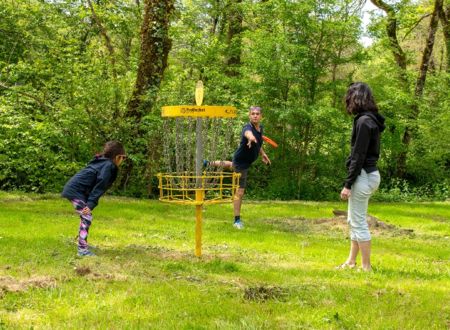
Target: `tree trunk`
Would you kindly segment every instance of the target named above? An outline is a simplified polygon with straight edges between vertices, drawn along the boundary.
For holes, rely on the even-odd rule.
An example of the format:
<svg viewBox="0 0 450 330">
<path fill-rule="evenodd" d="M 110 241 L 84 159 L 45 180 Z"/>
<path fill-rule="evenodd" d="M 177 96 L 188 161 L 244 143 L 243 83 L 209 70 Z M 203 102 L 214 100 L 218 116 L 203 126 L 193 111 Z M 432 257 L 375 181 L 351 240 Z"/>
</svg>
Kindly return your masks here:
<svg viewBox="0 0 450 330">
<path fill-rule="evenodd" d="M 214 7 L 213 5 L 214 10 L 212 12 L 212 19 L 211 34 L 214 35 L 217 33 L 217 28 L 219 23 L 220 13 L 219 9 L 220 7 L 220 0 L 215 0 L 213 3 Z"/>
<path fill-rule="evenodd" d="M 105 43 L 107 47 L 110 57 L 111 68 L 114 80 L 115 79 L 117 78 L 116 66 L 115 55 L 115 51 L 110 37 L 106 29 L 97 15 L 91 1 L 87 0 L 87 2 L 91 11 L 92 17 L 93 20 L 99 29 L 100 33 L 105 40 Z"/>
<path fill-rule="evenodd" d="M 128 152 L 148 158 L 149 154 L 149 144 L 141 142 L 138 146 L 138 141 L 148 132 L 143 132 L 140 128 L 140 124 L 142 117 L 152 111 L 163 76 L 164 70 L 166 69 L 168 56 L 171 46 L 171 41 L 168 33 L 171 15 L 174 9 L 174 0 L 144 0 L 144 15 L 140 33 L 141 37 L 140 57 L 135 85 L 132 95 L 128 103 L 126 114 L 124 119 L 131 121 L 132 129 L 129 138 Z M 125 190 L 133 169 L 133 162 L 127 162 L 124 167 L 120 184 L 121 188 Z M 152 163 L 154 159 L 148 159 L 148 162 Z"/>
<path fill-rule="evenodd" d="M 450 4 L 445 7 L 444 9 L 443 5 L 440 11 L 440 16 L 441 24 L 443 28 L 443 31 L 446 47 L 447 62 L 446 65 L 447 73 L 449 73 L 450 75 L 450 27 L 449 23 L 450 17 Z M 448 81 L 450 85 L 450 78 Z"/>
<path fill-rule="evenodd" d="M 407 89 L 408 84 L 406 72 L 407 66 L 406 56 L 402 48 L 399 43 L 397 35 L 397 19 L 395 11 L 393 7 L 387 4 L 381 0 L 370 0 L 373 4 L 382 10 L 387 14 L 388 20 L 386 28 L 387 35 L 389 39 L 390 45 L 396 62 L 399 68 L 399 75 L 400 79 Z"/>
<path fill-rule="evenodd" d="M 406 168 L 407 150 L 413 137 L 416 126 L 415 122 L 419 115 L 419 102 L 422 97 L 432 52 L 434 47 L 435 36 L 438 24 L 439 14 L 442 8 L 442 0 L 436 0 L 433 12 L 431 16 L 429 32 L 424 50 L 422 54 L 422 58 L 414 93 L 415 101 L 412 107 L 410 117 L 410 123 L 406 126 L 402 141 L 405 149 L 399 156 L 398 171 L 399 176 L 404 177 L 406 172 Z"/>
<path fill-rule="evenodd" d="M 238 68 L 241 63 L 241 58 L 242 38 L 241 33 L 243 29 L 242 25 L 243 21 L 243 15 L 242 11 L 240 7 L 243 0 L 231 0 L 230 9 L 228 13 L 228 28 L 226 42 L 227 40 L 227 56 L 226 60 L 227 70 L 227 75 L 232 76 L 237 76 L 239 73 Z"/>
<path fill-rule="evenodd" d="M 87 0 L 88 5 L 91 11 L 93 21 L 94 21 L 98 28 L 102 37 L 104 38 L 106 46 L 108 50 L 109 54 L 109 59 L 111 64 L 111 68 L 112 76 L 115 88 L 114 93 L 114 118 L 117 118 L 119 115 L 119 101 L 120 97 L 119 92 L 117 81 L 116 58 L 115 54 L 115 50 L 112 43 L 111 39 L 106 29 L 99 18 L 91 1 Z"/>
<path fill-rule="evenodd" d="M 439 20 L 440 13 L 442 9 L 443 0 L 436 0 L 433 12 L 431 17 L 430 24 L 429 33 L 426 42 L 425 48 L 422 55 L 422 59 L 416 84 L 415 89 L 415 98 L 421 98 L 423 94 L 423 90 L 425 85 L 426 78 L 435 41 L 435 36 Z M 414 114 L 417 118 L 418 113 Z"/>
<path fill-rule="evenodd" d="M 174 8 L 174 0 L 145 0 L 144 5 L 144 16 L 141 28 L 141 37 L 140 58 L 135 85 L 132 96 L 128 104 L 126 117 L 130 117 L 135 119 L 138 124 L 144 114 L 151 111 L 162 79 L 164 71 L 167 66 L 167 60 L 171 45 L 171 41 L 168 34 L 171 14 Z"/>
</svg>

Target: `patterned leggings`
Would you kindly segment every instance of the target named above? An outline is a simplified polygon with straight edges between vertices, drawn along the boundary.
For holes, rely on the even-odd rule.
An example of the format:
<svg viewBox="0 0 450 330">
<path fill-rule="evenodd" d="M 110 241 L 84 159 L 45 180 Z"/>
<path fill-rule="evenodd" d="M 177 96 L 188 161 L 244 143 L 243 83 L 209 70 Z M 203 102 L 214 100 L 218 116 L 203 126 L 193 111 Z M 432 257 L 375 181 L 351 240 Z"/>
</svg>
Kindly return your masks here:
<svg viewBox="0 0 450 330">
<path fill-rule="evenodd" d="M 82 210 L 88 205 L 83 201 L 78 199 L 74 199 L 70 201 L 74 207 L 76 212 L 80 215 L 80 223 L 78 241 L 78 248 L 81 249 L 87 249 L 88 247 L 87 240 L 88 236 L 89 228 L 92 222 L 92 215 L 90 211 L 88 214 L 82 214 Z"/>
</svg>

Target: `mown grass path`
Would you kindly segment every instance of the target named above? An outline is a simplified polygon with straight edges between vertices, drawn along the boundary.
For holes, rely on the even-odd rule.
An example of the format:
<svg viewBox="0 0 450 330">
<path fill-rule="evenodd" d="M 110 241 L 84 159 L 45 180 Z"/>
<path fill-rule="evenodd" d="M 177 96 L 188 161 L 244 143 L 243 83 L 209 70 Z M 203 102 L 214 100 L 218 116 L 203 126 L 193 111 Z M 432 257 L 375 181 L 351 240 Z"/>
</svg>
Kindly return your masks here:
<svg viewBox="0 0 450 330">
<path fill-rule="evenodd" d="M 336 271 L 334 267 L 345 260 L 349 244 L 345 220 L 333 217 L 332 209 L 346 209 L 345 203 L 287 202 L 244 202 L 243 213 L 246 228 L 240 232 L 232 227 L 232 205 L 208 206 L 204 212 L 203 258 L 194 258 L 194 208 L 164 204 L 154 201 L 104 197 L 95 212 L 89 243 L 98 246 L 96 258 L 77 258 L 75 240 L 78 222 L 69 202 L 56 197 L 5 193 L 0 193 L 0 328 L 71 329 L 75 328 L 90 329 L 449 329 L 450 322 L 450 203 L 392 204 L 370 204 L 369 213 L 382 221 L 395 226 L 389 229 L 377 228 L 373 229 L 373 256 L 374 272 L 368 274 L 352 270 Z"/>
</svg>

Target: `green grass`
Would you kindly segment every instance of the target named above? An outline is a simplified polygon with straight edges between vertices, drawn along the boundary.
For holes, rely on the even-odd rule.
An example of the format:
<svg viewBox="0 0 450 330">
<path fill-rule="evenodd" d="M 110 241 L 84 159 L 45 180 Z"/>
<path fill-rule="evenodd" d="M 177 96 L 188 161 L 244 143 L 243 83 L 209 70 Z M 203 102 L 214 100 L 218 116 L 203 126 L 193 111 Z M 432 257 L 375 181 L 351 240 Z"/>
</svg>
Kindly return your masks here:
<svg viewBox="0 0 450 330">
<path fill-rule="evenodd" d="M 93 258 L 77 258 L 74 239 L 77 234 L 78 220 L 69 202 L 51 195 L 16 194 L 0 192 L 0 328 L 37 329 L 149 329 L 449 329 L 450 322 L 450 203 L 391 204 L 374 203 L 369 206 L 369 213 L 398 228 L 373 231 L 373 263 L 375 271 L 368 274 L 352 270 L 336 271 L 334 266 L 344 261 L 348 253 L 349 241 L 345 223 L 331 219 L 333 208 L 346 209 L 345 203 L 287 202 L 244 202 L 243 213 L 246 228 L 241 232 L 232 228 L 232 205 L 206 206 L 204 213 L 203 240 L 203 257 L 194 258 L 194 207 L 163 204 L 159 202 L 111 197 L 102 199 L 94 214 L 89 243 L 99 246 L 98 256 Z M 412 233 L 401 229 L 413 229 Z"/>
</svg>

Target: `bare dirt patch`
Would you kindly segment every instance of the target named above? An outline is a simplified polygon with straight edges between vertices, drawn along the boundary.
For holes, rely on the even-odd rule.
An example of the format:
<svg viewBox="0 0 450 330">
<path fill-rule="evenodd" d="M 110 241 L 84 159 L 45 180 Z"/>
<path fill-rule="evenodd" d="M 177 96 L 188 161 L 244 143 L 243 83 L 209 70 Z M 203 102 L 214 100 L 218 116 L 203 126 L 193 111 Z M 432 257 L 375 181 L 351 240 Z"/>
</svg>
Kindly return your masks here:
<svg viewBox="0 0 450 330">
<path fill-rule="evenodd" d="M 285 300 L 288 295 L 288 291 L 282 287 L 274 286 L 265 286 L 261 286 L 251 287 L 246 288 L 244 292 L 244 299 L 251 301 L 264 302 L 270 300 Z"/>
<path fill-rule="evenodd" d="M 85 276 L 91 273 L 91 269 L 89 267 L 85 266 L 79 266 L 74 268 L 75 273 L 80 276 Z"/>
<path fill-rule="evenodd" d="M 74 267 L 74 269 L 75 273 L 79 276 L 84 277 L 89 280 L 103 280 L 120 281 L 124 281 L 128 279 L 129 278 L 125 275 L 116 273 L 115 274 L 94 272 L 90 267 L 86 266 L 76 266 L 78 267 Z"/>
<path fill-rule="evenodd" d="M 6 277 L 0 277 L 0 298 L 6 293 L 11 292 L 23 292 L 31 288 L 52 288 L 56 287 L 56 279 L 51 277 L 43 276 L 39 276 L 33 277 L 26 279 L 16 279 L 7 275 Z"/>
<path fill-rule="evenodd" d="M 324 230 L 325 228 L 344 232 L 348 231 L 347 215 L 347 211 L 339 210 L 333 210 L 334 217 L 329 218 L 309 219 L 302 217 L 283 219 L 269 219 L 265 221 L 276 229 L 281 231 L 295 233 L 301 233 L 320 232 Z M 411 229 L 400 228 L 379 219 L 371 215 L 367 215 L 367 221 L 372 232 L 376 233 L 387 232 L 393 235 L 413 235 L 414 231 Z"/>
<path fill-rule="evenodd" d="M 367 221 L 369 225 L 369 228 L 376 232 L 384 231 L 388 231 L 394 234 L 401 235 L 409 235 L 414 233 L 413 229 L 400 228 L 394 225 L 388 223 L 379 219 L 378 218 L 368 214 L 367 217 Z M 335 215 L 335 219 L 342 222 L 347 223 L 347 211 L 339 210 L 333 210 L 333 214 Z"/>
<path fill-rule="evenodd" d="M 129 277 L 127 275 L 121 274 L 120 274 L 101 273 L 94 272 L 90 274 L 86 277 L 90 280 L 97 280 L 116 281 L 127 281 Z"/>
</svg>

